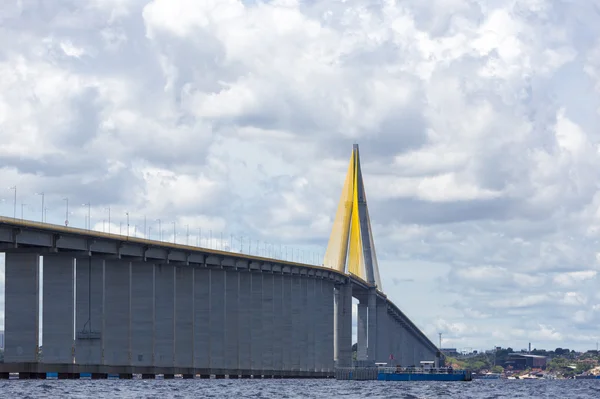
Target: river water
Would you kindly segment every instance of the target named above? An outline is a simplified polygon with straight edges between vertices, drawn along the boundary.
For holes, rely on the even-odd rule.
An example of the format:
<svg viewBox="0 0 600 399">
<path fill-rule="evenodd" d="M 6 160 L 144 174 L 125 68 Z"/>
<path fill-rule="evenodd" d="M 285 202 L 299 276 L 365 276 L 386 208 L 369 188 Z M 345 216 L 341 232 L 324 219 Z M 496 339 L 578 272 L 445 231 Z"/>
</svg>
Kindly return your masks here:
<svg viewBox="0 0 600 399">
<path fill-rule="evenodd" d="M 477 380 L 470 382 L 389 382 L 367 381 L 305 380 L 197 380 L 25 380 L 12 380 L 0 382 L 0 397 L 13 398 L 151 398 L 336 398 L 447 398 L 475 399 L 486 398 L 556 398 L 567 399 L 600 398 L 600 380 Z"/>
</svg>

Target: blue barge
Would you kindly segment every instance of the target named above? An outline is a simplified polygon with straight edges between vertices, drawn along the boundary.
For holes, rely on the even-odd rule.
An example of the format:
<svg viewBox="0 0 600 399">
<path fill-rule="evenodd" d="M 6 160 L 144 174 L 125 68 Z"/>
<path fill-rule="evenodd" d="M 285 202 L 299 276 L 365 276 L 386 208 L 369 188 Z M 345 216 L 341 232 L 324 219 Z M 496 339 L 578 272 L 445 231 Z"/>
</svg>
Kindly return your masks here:
<svg viewBox="0 0 600 399">
<path fill-rule="evenodd" d="M 467 370 L 457 370 L 450 368 L 423 368 L 401 367 L 378 367 L 377 380 L 384 381 L 472 381 L 471 371 Z"/>
<path fill-rule="evenodd" d="M 472 381 L 471 370 L 458 370 L 450 368 L 419 367 L 383 366 L 378 367 L 358 367 L 336 368 L 335 373 L 335 378 L 339 380 L 368 380 L 391 381 Z"/>
</svg>

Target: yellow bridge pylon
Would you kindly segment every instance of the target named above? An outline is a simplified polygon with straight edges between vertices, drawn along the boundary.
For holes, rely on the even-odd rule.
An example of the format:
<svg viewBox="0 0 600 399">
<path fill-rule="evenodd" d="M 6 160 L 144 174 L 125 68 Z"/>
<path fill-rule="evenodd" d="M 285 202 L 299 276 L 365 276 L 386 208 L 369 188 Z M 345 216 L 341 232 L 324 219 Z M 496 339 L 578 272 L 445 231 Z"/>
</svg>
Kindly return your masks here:
<svg viewBox="0 0 600 399">
<path fill-rule="evenodd" d="M 342 272 L 353 274 L 366 281 L 377 286 L 379 290 L 383 290 L 381 283 L 368 210 L 364 186 L 362 178 L 358 145 L 354 144 L 343 189 L 341 195 L 324 259 L 324 266 L 332 268 Z"/>
</svg>

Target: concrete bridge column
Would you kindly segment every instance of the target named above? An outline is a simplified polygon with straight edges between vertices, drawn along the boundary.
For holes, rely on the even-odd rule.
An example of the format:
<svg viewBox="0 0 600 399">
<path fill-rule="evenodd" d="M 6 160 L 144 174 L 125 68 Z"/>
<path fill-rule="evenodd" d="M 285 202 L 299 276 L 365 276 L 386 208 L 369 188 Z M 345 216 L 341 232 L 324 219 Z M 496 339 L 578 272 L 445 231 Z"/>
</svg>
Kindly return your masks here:
<svg viewBox="0 0 600 399">
<path fill-rule="evenodd" d="M 251 350 L 251 368 L 254 375 L 262 375 L 262 360 L 264 343 L 263 338 L 262 316 L 263 288 L 262 273 L 258 272 L 251 272 L 251 308 L 250 312 L 251 316 L 251 322 L 248 326 L 250 330 L 252 343 Z"/>
<path fill-rule="evenodd" d="M 376 362 L 380 362 L 389 363 L 389 344 L 388 346 L 390 332 L 387 330 L 388 324 L 387 303 L 385 299 L 381 300 L 377 300 L 377 305 L 376 310 L 377 316 L 377 330 L 376 328 L 377 349 Z"/>
<path fill-rule="evenodd" d="M 174 367 L 175 329 L 175 270 L 172 264 L 157 264 L 155 267 L 155 335 L 154 340 L 155 366 L 164 367 Z"/>
<path fill-rule="evenodd" d="M 274 355 L 273 348 L 273 298 L 273 275 L 268 273 L 261 273 L 262 277 L 262 309 L 255 310 L 261 313 L 262 325 L 262 330 L 261 339 L 263 343 L 262 350 L 262 370 L 267 374 L 271 373 L 273 369 L 273 359 Z"/>
<path fill-rule="evenodd" d="M 132 365 L 137 366 L 152 366 L 154 363 L 154 343 L 155 303 L 154 299 L 155 295 L 155 285 L 154 264 L 143 262 L 133 262 L 131 266 L 131 335 L 130 342 L 132 354 Z"/>
<path fill-rule="evenodd" d="M 323 293 L 323 280 L 318 278 L 315 282 L 315 292 L 314 299 L 315 305 L 314 314 L 315 312 L 314 321 L 315 356 L 315 370 L 319 372 L 323 371 L 326 366 L 323 358 L 325 349 L 326 331 L 323 327 L 323 319 L 325 306 L 324 299 L 325 297 Z"/>
<path fill-rule="evenodd" d="M 393 318 L 394 329 L 395 331 L 394 350 L 394 354 L 396 361 L 396 365 L 401 365 L 402 361 L 402 354 L 401 350 L 402 340 L 402 328 L 400 324 L 396 318 Z"/>
<path fill-rule="evenodd" d="M 291 343 L 292 351 L 292 356 L 291 360 L 292 370 L 297 371 L 301 371 L 301 361 L 302 353 L 305 349 L 305 341 L 303 335 L 303 331 L 306 327 L 303 322 L 301 315 L 303 310 L 302 308 L 301 279 L 300 275 L 292 275 L 292 290 L 290 307 L 292 327 Z"/>
<path fill-rule="evenodd" d="M 194 355 L 194 367 L 202 369 L 210 369 L 210 332 L 209 328 L 210 318 L 210 271 L 204 267 L 197 267 L 194 271 L 194 345 L 193 349 Z"/>
<path fill-rule="evenodd" d="M 334 310 L 334 283 L 328 280 L 323 280 L 322 285 L 323 305 L 323 316 L 322 320 L 323 324 L 323 331 L 325 331 L 325 338 L 323 344 L 325 348 L 323 352 L 323 357 L 324 371 L 330 372 L 334 371 L 334 345 L 335 340 L 334 336 L 336 327 L 334 320 L 336 312 Z"/>
<path fill-rule="evenodd" d="M 5 256 L 5 349 L 4 358 L 5 363 L 18 362 L 38 362 L 39 337 L 39 255 L 34 253 L 19 253 L 7 252 Z"/>
<path fill-rule="evenodd" d="M 238 347 L 239 343 L 238 335 L 243 333 L 240 329 L 241 325 L 238 324 L 240 281 L 240 273 L 236 271 L 226 271 L 225 280 L 225 329 L 224 334 L 225 338 L 224 347 L 225 366 L 229 369 L 238 369 L 239 365 Z"/>
<path fill-rule="evenodd" d="M 221 269 L 210 269 L 210 322 L 209 326 L 210 336 L 210 365 L 211 369 L 226 369 L 224 348 L 225 346 L 225 305 L 226 301 L 225 284 L 225 271 Z"/>
<path fill-rule="evenodd" d="M 392 357 L 391 364 L 396 365 L 398 361 L 398 354 L 396 350 L 396 345 L 398 337 L 398 330 L 395 319 L 392 314 L 388 313 L 388 323 L 390 334 L 390 338 L 389 343 L 390 353 Z"/>
<path fill-rule="evenodd" d="M 43 337 L 42 341 L 43 347 L 43 363 L 59 363 L 72 364 L 74 359 L 74 321 L 75 259 L 71 256 L 52 254 L 43 256 Z"/>
<path fill-rule="evenodd" d="M 292 322 L 293 318 L 292 311 L 292 281 L 293 277 L 285 273 L 282 277 L 282 284 L 284 312 L 282 318 L 282 324 L 283 330 L 282 334 L 283 356 L 283 370 L 290 371 L 293 369 L 294 349 L 294 345 L 292 337 L 293 331 L 293 327 Z"/>
<path fill-rule="evenodd" d="M 309 311 L 307 299 L 307 293 L 308 279 L 305 275 L 301 275 L 298 277 L 300 284 L 299 289 L 300 289 L 298 298 L 300 306 L 300 310 L 298 314 L 299 328 L 298 327 L 300 349 L 299 347 L 299 366 L 301 371 L 306 371 L 309 369 L 308 362 L 308 353 L 310 349 L 308 345 L 308 331 L 309 327 L 308 320 L 308 313 Z"/>
<path fill-rule="evenodd" d="M 104 346 L 104 316 L 105 274 L 105 261 L 99 257 L 76 257 L 76 309 L 75 332 L 76 336 L 75 347 L 76 364 L 104 364 L 103 352 Z"/>
<path fill-rule="evenodd" d="M 273 334 L 272 338 L 273 360 L 273 366 L 274 370 L 283 370 L 283 354 L 284 350 L 283 341 L 283 322 L 284 314 L 288 310 L 283 297 L 283 276 L 280 274 L 273 274 Z"/>
<path fill-rule="evenodd" d="M 307 278 L 307 287 L 306 302 L 307 300 L 306 313 L 307 339 L 307 361 L 306 370 L 313 372 L 316 370 L 316 355 L 317 357 L 316 348 L 316 344 L 317 318 L 316 320 L 317 312 L 317 307 L 321 305 L 316 302 L 317 298 L 316 286 L 317 287 L 315 278 Z"/>
<path fill-rule="evenodd" d="M 190 266 L 176 266 L 175 269 L 175 358 L 175 367 L 194 367 L 194 268 Z"/>
<path fill-rule="evenodd" d="M 334 358 L 337 367 L 350 367 L 352 363 L 352 287 L 350 283 L 338 285 L 335 294 L 335 313 L 336 317 L 335 324 L 335 335 Z"/>
<path fill-rule="evenodd" d="M 238 337 L 239 341 L 239 368 L 246 373 L 252 368 L 252 360 L 251 356 L 253 343 L 251 334 L 252 312 L 252 292 L 251 290 L 252 276 L 251 272 L 239 272 L 239 291 L 238 295 L 239 311 L 238 325 L 239 327 Z"/>
<path fill-rule="evenodd" d="M 367 358 L 369 362 L 373 363 L 377 361 L 377 296 L 375 289 L 371 289 L 368 294 L 367 301 L 368 312 L 367 325 Z"/>
<path fill-rule="evenodd" d="M 367 360 L 367 347 L 368 343 L 367 341 L 368 333 L 367 335 L 368 323 L 368 304 L 362 302 L 358 304 L 357 311 L 357 360 L 363 362 Z"/>
<path fill-rule="evenodd" d="M 127 261 L 117 260 L 105 260 L 104 308 L 104 326 L 103 330 L 104 342 L 104 364 L 111 365 L 129 365 L 131 361 L 130 334 L 131 328 L 131 263 Z"/>
<path fill-rule="evenodd" d="M 403 366 L 409 366 L 414 365 L 414 364 L 411 335 L 409 330 L 405 326 L 403 334 L 403 346 L 402 350 Z"/>
</svg>

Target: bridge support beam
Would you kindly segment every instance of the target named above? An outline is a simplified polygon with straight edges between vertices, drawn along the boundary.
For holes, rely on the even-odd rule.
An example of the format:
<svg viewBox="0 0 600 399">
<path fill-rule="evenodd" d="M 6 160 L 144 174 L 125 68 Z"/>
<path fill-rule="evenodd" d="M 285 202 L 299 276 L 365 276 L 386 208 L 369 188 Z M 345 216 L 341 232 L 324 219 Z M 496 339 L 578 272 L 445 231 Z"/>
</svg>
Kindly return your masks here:
<svg viewBox="0 0 600 399">
<path fill-rule="evenodd" d="M 367 361 L 367 348 L 368 344 L 367 340 L 368 334 L 368 304 L 362 303 L 362 302 L 358 304 L 357 311 L 357 361 L 362 362 Z"/>
<path fill-rule="evenodd" d="M 335 291 L 335 305 L 334 316 L 335 332 L 334 359 L 337 367 L 350 367 L 352 364 L 352 285 L 349 283 L 338 285 Z"/>
<path fill-rule="evenodd" d="M 157 264 L 155 267 L 155 300 L 154 347 L 155 365 L 165 367 L 174 367 L 175 313 L 175 270 L 172 264 Z"/>
<path fill-rule="evenodd" d="M 283 326 L 282 338 L 283 352 L 282 350 L 283 363 L 282 370 L 287 371 L 291 371 L 293 368 L 293 361 L 295 354 L 295 349 L 292 335 L 293 333 L 293 327 L 292 322 L 293 318 L 292 311 L 292 281 L 293 277 L 289 275 L 282 275 L 282 281 L 283 285 L 282 289 L 283 293 L 283 302 L 285 305 L 285 311 L 282 316 L 282 328 Z"/>
<path fill-rule="evenodd" d="M 261 273 L 262 277 L 262 305 L 261 316 L 262 322 L 262 330 L 261 339 L 263 343 L 262 352 L 262 369 L 264 374 L 272 375 L 273 365 L 273 336 L 280 331 L 273 331 L 273 274 Z"/>
<path fill-rule="evenodd" d="M 367 358 L 371 363 L 375 363 L 377 360 L 377 329 L 378 325 L 377 312 L 377 294 L 375 289 L 371 289 L 368 293 L 367 302 L 368 311 L 367 328 L 367 342 Z"/>
<path fill-rule="evenodd" d="M 238 324 L 239 328 L 238 337 L 238 368 L 244 372 L 242 374 L 249 374 L 249 371 L 252 367 L 252 347 L 253 343 L 250 328 L 252 320 L 251 286 L 252 282 L 252 277 L 251 272 L 244 271 L 239 273 L 239 284 L 238 301 L 239 305 Z"/>
<path fill-rule="evenodd" d="M 389 363 L 389 338 L 390 332 L 388 329 L 388 323 L 387 304 L 386 300 L 377 300 L 376 310 L 377 326 L 376 331 L 377 347 L 376 362 Z"/>
<path fill-rule="evenodd" d="M 283 300 L 283 276 L 279 274 L 273 274 L 273 334 L 272 339 L 273 361 L 273 370 L 283 370 L 283 350 L 284 352 L 283 339 L 284 334 L 283 327 L 283 321 L 284 315 L 287 311 L 287 305 Z"/>
<path fill-rule="evenodd" d="M 17 253 L 7 252 L 5 259 L 5 352 L 4 359 L 5 363 L 20 362 L 37 362 L 38 358 L 39 338 L 39 255 L 34 253 Z"/>
<path fill-rule="evenodd" d="M 103 364 L 103 350 L 104 308 L 105 264 L 103 259 L 92 257 L 78 257 L 76 261 L 76 289 L 75 354 L 77 364 L 92 364 L 96 365 Z"/>
<path fill-rule="evenodd" d="M 324 348 L 323 353 L 323 371 L 332 373 L 334 370 L 334 350 L 335 340 L 334 336 L 335 332 L 335 326 L 334 319 L 335 315 L 334 304 L 334 284 L 330 281 L 324 281 L 322 282 L 323 308 L 323 318 L 322 316 L 323 330 L 325 333 L 325 339 L 323 343 Z"/>
<path fill-rule="evenodd" d="M 224 333 L 225 339 L 225 346 L 224 350 L 226 367 L 231 370 L 239 369 L 239 359 L 238 355 L 239 347 L 239 340 L 238 335 L 243 332 L 244 325 L 238 325 L 239 315 L 239 311 L 240 273 L 233 271 L 226 271 L 225 294 L 225 329 Z"/>
<path fill-rule="evenodd" d="M 155 287 L 154 264 L 143 262 L 133 262 L 131 268 L 132 273 L 131 278 L 131 339 L 132 365 L 137 366 L 153 366 L 154 332 L 155 313 L 154 311 L 155 303 L 154 299 L 155 291 Z"/>
<path fill-rule="evenodd" d="M 194 271 L 193 267 L 187 266 L 175 266 L 175 273 L 175 363 L 175 367 L 185 367 L 190 368 L 194 366 Z"/>
<path fill-rule="evenodd" d="M 73 335 L 74 325 L 74 313 L 75 261 L 73 256 L 57 255 L 44 255 L 43 260 L 43 326 L 42 330 L 43 338 L 43 362 L 66 364 L 73 363 L 74 355 L 74 339 Z"/>
<path fill-rule="evenodd" d="M 253 375 L 258 376 L 262 375 L 262 361 L 263 347 L 262 332 L 263 332 L 261 312 L 262 312 L 263 284 L 262 277 L 262 273 L 257 273 L 251 272 L 251 323 L 248 325 L 248 329 L 251 335 L 251 367 Z"/>
<path fill-rule="evenodd" d="M 131 263 L 127 261 L 117 260 L 105 261 L 104 308 L 103 348 L 104 354 L 104 364 L 118 366 L 125 366 L 130 364 L 131 360 L 130 336 L 131 326 Z"/>
<path fill-rule="evenodd" d="M 210 336 L 210 367 L 213 369 L 226 369 L 224 348 L 225 346 L 226 322 L 225 306 L 226 300 L 225 271 L 221 269 L 210 269 L 210 322 L 209 326 Z"/>
</svg>

